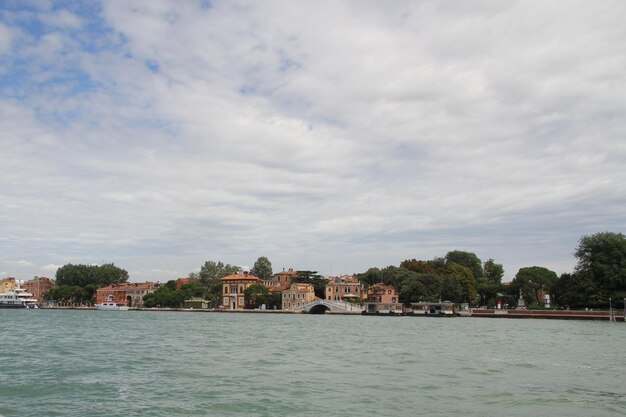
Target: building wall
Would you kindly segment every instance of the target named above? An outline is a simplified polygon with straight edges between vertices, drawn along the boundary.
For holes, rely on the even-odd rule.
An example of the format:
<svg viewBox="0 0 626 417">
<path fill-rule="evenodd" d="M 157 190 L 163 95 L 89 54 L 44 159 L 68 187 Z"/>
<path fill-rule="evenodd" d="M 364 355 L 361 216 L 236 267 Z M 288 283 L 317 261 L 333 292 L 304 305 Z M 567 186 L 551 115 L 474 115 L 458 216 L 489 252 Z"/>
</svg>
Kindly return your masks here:
<svg viewBox="0 0 626 417">
<path fill-rule="evenodd" d="M 22 287 L 32 294 L 39 302 L 43 301 L 43 295 L 56 285 L 56 281 L 46 277 L 40 277 L 36 276 L 31 280 L 27 281 Z"/>
<path fill-rule="evenodd" d="M 282 292 L 282 310 L 293 310 L 296 308 L 309 303 L 315 300 L 315 294 L 313 284 L 292 283 L 288 290 Z"/>
<path fill-rule="evenodd" d="M 352 295 L 356 296 L 353 301 L 360 301 L 363 291 L 363 286 L 355 276 L 344 276 L 340 277 L 332 277 L 326 285 L 326 300 L 331 301 L 340 301 L 345 297 Z"/>
<path fill-rule="evenodd" d="M 276 286 L 279 291 L 284 291 L 288 289 L 293 282 L 293 278 L 297 276 L 297 271 L 294 271 L 291 267 L 287 271 L 283 270 L 274 274 L 269 279 L 275 283 L 272 287 Z"/>
<path fill-rule="evenodd" d="M 368 295 L 368 302 L 373 303 L 398 303 L 398 298 L 394 286 L 381 284 L 375 284 L 369 287 L 367 291 Z"/>
<path fill-rule="evenodd" d="M 244 273 L 242 274 L 234 274 L 221 279 L 222 285 L 222 305 L 225 310 L 241 310 L 245 309 L 245 299 L 244 290 L 254 284 L 262 284 L 262 280 L 255 276 L 248 273 Z"/>
<path fill-rule="evenodd" d="M 131 283 L 115 284 L 98 289 L 96 293 L 96 302 L 101 303 L 107 300 L 108 297 L 111 293 L 114 297 L 115 302 L 125 304 L 134 307 L 143 307 L 143 297 L 147 294 L 155 291 L 160 286 L 158 283 L 146 282 L 144 283 Z"/>
<path fill-rule="evenodd" d="M 15 288 L 15 278 L 3 278 L 1 279 L 0 280 L 0 293 L 10 292 L 11 291 Z"/>
</svg>

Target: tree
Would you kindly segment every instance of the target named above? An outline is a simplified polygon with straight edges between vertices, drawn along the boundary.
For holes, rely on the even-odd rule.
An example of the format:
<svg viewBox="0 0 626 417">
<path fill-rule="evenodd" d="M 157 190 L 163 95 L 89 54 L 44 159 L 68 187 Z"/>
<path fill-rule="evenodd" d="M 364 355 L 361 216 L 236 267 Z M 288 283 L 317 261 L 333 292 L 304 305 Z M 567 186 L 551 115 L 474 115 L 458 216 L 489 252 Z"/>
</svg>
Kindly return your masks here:
<svg viewBox="0 0 626 417">
<path fill-rule="evenodd" d="M 603 307 L 607 302 L 602 292 L 593 281 L 589 275 L 576 273 L 572 274 L 565 273 L 555 283 L 552 290 L 555 304 L 563 307 L 572 308 L 584 308 L 589 307 L 594 308 Z"/>
<path fill-rule="evenodd" d="M 246 306 L 253 308 L 258 308 L 258 306 L 265 303 L 266 299 L 269 294 L 269 291 L 267 287 L 261 284 L 253 284 L 244 290 L 244 294 L 246 302 Z"/>
<path fill-rule="evenodd" d="M 123 283 L 127 281 L 129 277 L 127 271 L 115 266 L 113 263 L 100 265 L 85 265 L 81 264 L 75 265 L 71 264 L 67 264 L 57 269 L 55 276 L 57 285 L 76 285 L 82 287 L 92 284 L 100 287 L 109 285 Z"/>
<path fill-rule="evenodd" d="M 296 276 L 292 280 L 292 282 L 307 283 L 311 283 L 314 287 L 315 295 L 320 298 L 325 299 L 326 284 L 326 280 L 316 271 L 305 271 L 298 271 Z"/>
<path fill-rule="evenodd" d="M 495 285 L 500 285 L 502 278 L 504 274 L 504 269 L 502 264 L 498 264 L 492 259 L 486 260 L 483 266 L 484 276 L 485 280 L 490 284 Z"/>
<path fill-rule="evenodd" d="M 228 264 L 224 264 L 220 261 L 216 262 L 212 261 L 206 261 L 201 267 L 200 271 L 197 275 L 197 278 L 200 284 L 208 290 L 205 295 L 211 307 L 215 307 L 221 303 L 221 294 L 222 288 L 220 279 L 226 276 L 236 273 L 239 269 L 239 267 Z M 192 273 L 190 276 L 196 277 L 196 275 Z"/>
<path fill-rule="evenodd" d="M 382 282 L 382 278 L 383 278 L 381 270 L 377 267 L 373 267 L 368 269 L 365 273 L 357 274 L 358 279 L 363 285 L 367 287 L 376 284 L 374 283 Z"/>
<path fill-rule="evenodd" d="M 455 263 L 468 268 L 472 271 L 474 277 L 478 280 L 482 280 L 484 276 L 482 261 L 473 253 L 464 251 L 456 250 L 447 253 L 445 257 L 446 264 Z"/>
<path fill-rule="evenodd" d="M 617 292 L 626 292 L 626 238 L 622 233 L 604 232 L 583 236 L 580 240 L 574 254 L 578 261 L 575 271 L 579 279 L 590 279 L 599 290 L 603 292 L 606 298 L 611 297 Z"/>
<path fill-rule="evenodd" d="M 441 285 L 439 279 L 433 275 L 413 272 L 407 270 L 404 274 L 398 289 L 400 300 L 407 305 L 413 302 L 426 301 L 435 301 L 440 298 Z"/>
<path fill-rule="evenodd" d="M 263 280 L 267 280 L 271 277 L 272 273 L 272 267 L 271 263 L 267 257 L 262 256 L 258 258 L 253 267 L 251 273 L 256 276 Z"/>
<path fill-rule="evenodd" d="M 521 288 L 524 299 L 528 305 L 541 303 L 541 293 L 546 292 L 550 293 L 558 278 L 555 272 L 543 267 L 534 266 L 532 267 L 524 267 L 520 269 L 511 283 L 510 290 L 515 292 L 510 295 L 515 295 Z"/>
<path fill-rule="evenodd" d="M 504 270 L 503 265 L 495 263 L 494 259 L 488 259 L 483 265 L 484 279 L 478 281 L 478 286 L 477 290 L 481 297 L 482 304 L 494 305 L 498 296 L 498 293 L 502 292 L 502 278 L 504 274 Z"/>
<path fill-rule="evenodd" d="M 451 300 L 449 301 L 474 303 L 477 299 L 478 294 L 477 291 L 477 282 L 471 269 L 465 266 L 450 261 L 447 265 L 447 272 L 445 276 L 449 279 L 451 279 L 457 282 L 461 290 L 461 298 L 457 300 Z"/>
</svg>

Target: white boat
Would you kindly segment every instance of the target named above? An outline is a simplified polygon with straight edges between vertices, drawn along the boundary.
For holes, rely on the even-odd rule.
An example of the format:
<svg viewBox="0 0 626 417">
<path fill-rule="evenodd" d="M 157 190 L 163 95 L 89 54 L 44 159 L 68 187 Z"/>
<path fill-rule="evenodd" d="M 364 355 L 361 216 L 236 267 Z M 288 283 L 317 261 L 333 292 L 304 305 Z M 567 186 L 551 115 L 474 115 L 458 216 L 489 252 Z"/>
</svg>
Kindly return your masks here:
<svg viewBox="0 0 626 417">
<path fill-rule="evenodd" d="M 34 298 L 32 294 L 23 289 L 18 286 L 12 291 L 4 293 L 0 293 L 0 308 L 24 308 L 33 309 L 38 308 L 38 300 Z"/>
<path fill-rule="evenodd" d="M 117 311 L 126 311 L 130 308 L 125 304 L 119 303 L 115 301 L 114 297 L 111 293 L 104 302 L 96 304 L 96 310 Z"/>
</svg>

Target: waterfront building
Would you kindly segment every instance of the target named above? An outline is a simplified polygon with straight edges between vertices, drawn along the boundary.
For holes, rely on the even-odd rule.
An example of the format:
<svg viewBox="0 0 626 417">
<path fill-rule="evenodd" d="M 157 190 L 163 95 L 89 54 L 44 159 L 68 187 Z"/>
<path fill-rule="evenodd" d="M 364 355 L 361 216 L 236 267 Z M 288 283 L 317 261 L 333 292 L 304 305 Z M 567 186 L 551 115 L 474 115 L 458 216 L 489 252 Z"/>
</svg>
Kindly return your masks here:
<svg viewBox="0 0 626 417">
<path fill-rule="evenodd" d="M 291 267 L 287 270 L 283 269 L 283 271 L 275 273 L 271 276 L 267 283 L 263 282 L 271 291 L 275 288 L 275 291 L 283 291 L 288 290 L 294 279 L 297 277 L 298 272 L 293 270 Z"/>
<path fill-rule="evenodd" d="M 365 308 L 365 312 L 373 314 L 386 313 L 401 314 L 403 311 L 403 305 L 399 301 L 398 295 L 396 293 L 395 287 L 381 283 L 377 283 L 369 287 L 366 292 L 367 294 L 367 302 Z"/>
<path fill-rule="evenodd" d="M 326 286 L 326 300 L 331 301 L 338 301 L 359 302 L 361 299 L 363 291 L 363 286 L 355 275 L 345 275 L 338 277 L 330 277 Z"/>
<path fill-rule="evenodd" d="M 9 278 L 4 278 L 0 279 L 0 293 L 12 292 L 16 285 L 16 279 L 12 277 L 7 277 Z"/>
<path fill-rule="evenodd" d="M 112 284 L 108 286 L 97 289 L 96 296 L 97 303 L 101 303 L 106 301 L 111 294 L 113 297 L 113 301 L 119 304 L 125 304 L 131 307 L 143 307 L 143 298 L 145 295 L 153 292 L 160 287 L 160 284 L 151 282 L 146 282 L 142 283 L 128 283 Z"/>
<path fill-rule="evenodd" d="M 46 277 L 40 277 L 36 276 L 30 280 L 25 282 L 22 286 L 25 290 L 33 295 L 39 302 L 43 302 L 43 295 L 51 289 L 56 285 L 56 281 Z"/>
<path fill-rule="evenodd" d="M 188 277 L 181 277 L 176 280 L 176 289 L 180 289 L 183 285 L 188 283 L 190 282 L 190 278 Z"/>
<path fill-rule="evenodd" d="M 282 292 L 282 309 L 289 311 L 306 304 L 310 303 L 316 299 L 313 285 L 308 283 L 292 283 L 288 289 Z"/>
<path fill-rule="evenodd" d="M 262 284 L 262 280 L 246 271 L 247 272 L 233 274 L 222 278 L 221 279 L 223 289 L 222 292 L 222 305 L 225 310 L 241 310 L 245 309 L 245 299 L 244 290 L 254 284 Z"/>
</svg>

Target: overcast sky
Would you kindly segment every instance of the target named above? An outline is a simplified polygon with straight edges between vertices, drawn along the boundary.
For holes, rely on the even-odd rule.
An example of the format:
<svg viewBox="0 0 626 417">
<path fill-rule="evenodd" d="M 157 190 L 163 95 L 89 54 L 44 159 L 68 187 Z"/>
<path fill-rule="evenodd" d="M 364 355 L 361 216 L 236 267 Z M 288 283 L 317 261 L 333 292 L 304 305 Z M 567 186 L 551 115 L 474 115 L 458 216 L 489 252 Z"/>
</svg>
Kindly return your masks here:
<svg viewBox="0 0 626 417">
<path fill-rule="evenodd" d="M 505 265 L 505 281 L 513 278 L 520 267 L 536 265 L 570 273 L 576 263 L 573 253 L 580 236 L 603 231 L 626 232 L 626 1 L 611 1 L 225 1 L 205 2 L 177 1 L 33 2 L 4 0 L 0 7 L 0 276 L 52 276 L 63 263 L 113 263 L 128 270 L 133 281 L 174 279 L 199 269 L 206 259 L 250 267 L 259 256 L 268 256 L 275 271 L 290 267 L 336 274 L 362 272 L 373 266 L 397 265 L 406 258 L 431 259 L 458 248 Z"/>
</svg>

